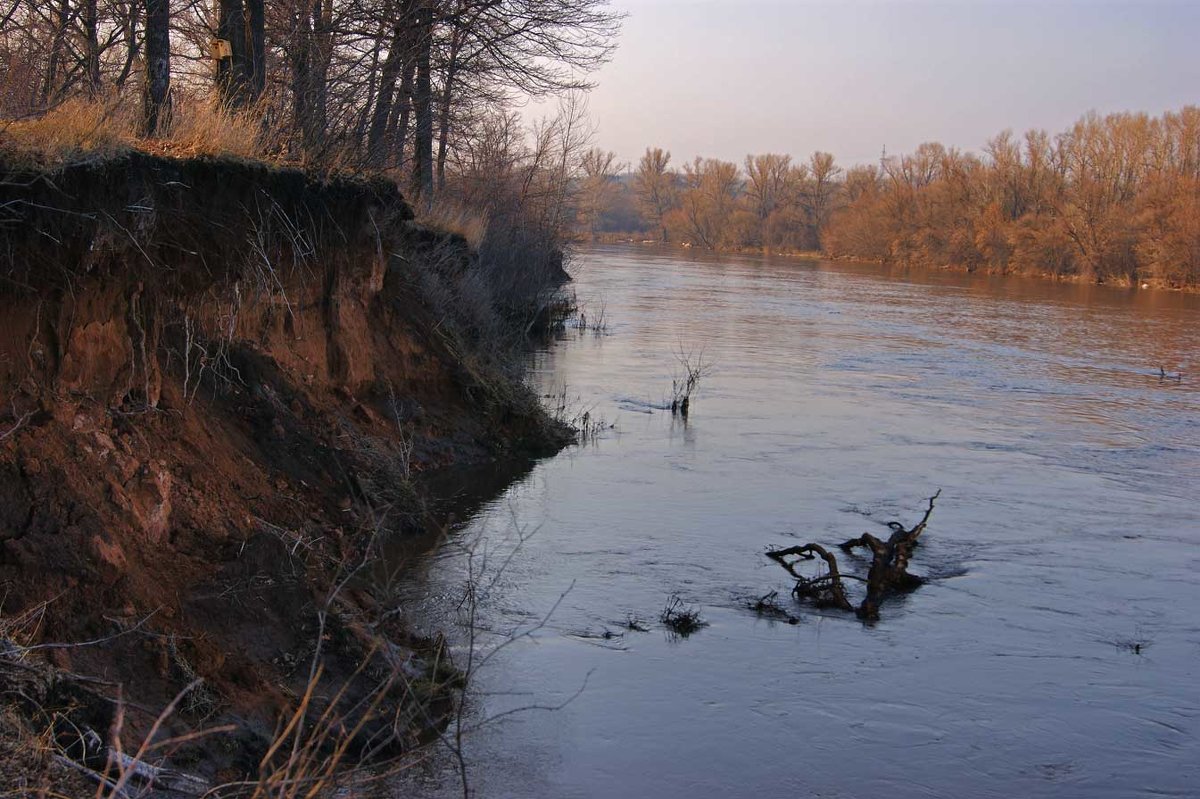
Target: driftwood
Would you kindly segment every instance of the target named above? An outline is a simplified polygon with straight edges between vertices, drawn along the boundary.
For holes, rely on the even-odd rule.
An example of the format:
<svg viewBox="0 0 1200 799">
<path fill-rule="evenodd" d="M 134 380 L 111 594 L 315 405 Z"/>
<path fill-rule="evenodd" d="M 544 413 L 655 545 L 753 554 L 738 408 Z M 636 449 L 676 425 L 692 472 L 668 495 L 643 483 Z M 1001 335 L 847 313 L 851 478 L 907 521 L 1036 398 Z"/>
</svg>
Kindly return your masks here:
<svg viewBox="0 0 1200 799">
<path fill-rule="evenodd" d="M 897 521 L 888 523 L 892 533 L 886 542 L 868 533 L 842 543 L 839 548 L 848 553 L 859 547 L 870 550 L 873 558 L 866 578 L 841 573 L 836 556 L 823 546 L 813 543 L 766 552 L 766 556 L 780 564 L 797 581 L 792 591 L 794 598 L 811 600 L 821 606 L 828 606 L 854 612 L 866 621 L 878 619 L 880 602 L 890 593 L 913 590 L 923 583 L 922 577 L 907 573 L 908 564 L 933 511 L 935 502 L 941 493 L 940 488 L 928 501 L 928 506 L 921 520 L 909 530 Z M 848 579 L 866 582 L 866 595 L 856 609 L 848 598 L 844 583 Z M 796 569 L 801 562 L 814 560 L 819 556 L 827 566 L 827 573 L 809 578 Z"/>
<path fill-rule="evenodd" d="M 811 543 L 779 550 L 769 551 L 765 554 L 782 566 L 798 581 L 791 593 L 797 598 L 806 598 L 814 600 L 819 606 L 833 606 L 849 611 L 853 609 L 846 595 L 836 557 L 821 545 Z M 812 561 L 818 556 L 822 557 L 828 566 L 828 573 L 812 578 L 807 578 L 795 569 L 801 561 Z"/>
</svg>

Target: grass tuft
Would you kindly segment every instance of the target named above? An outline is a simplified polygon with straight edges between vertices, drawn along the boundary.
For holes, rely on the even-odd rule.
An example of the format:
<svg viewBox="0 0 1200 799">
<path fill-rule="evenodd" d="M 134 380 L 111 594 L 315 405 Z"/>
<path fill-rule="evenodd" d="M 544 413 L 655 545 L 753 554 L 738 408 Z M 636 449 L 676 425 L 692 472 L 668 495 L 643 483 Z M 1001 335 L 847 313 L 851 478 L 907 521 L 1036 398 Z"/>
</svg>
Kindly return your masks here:
<svg viewBox="0 0 1200 799">
<path fill-rule="evenodd" d="M 698 608 L 688 605 L 677 595 L 672 595 L 660 615 L 660 621 L 672 634 L 681 638 L 686 638 L 709 624 L 702 617 Z"/>
</svg>

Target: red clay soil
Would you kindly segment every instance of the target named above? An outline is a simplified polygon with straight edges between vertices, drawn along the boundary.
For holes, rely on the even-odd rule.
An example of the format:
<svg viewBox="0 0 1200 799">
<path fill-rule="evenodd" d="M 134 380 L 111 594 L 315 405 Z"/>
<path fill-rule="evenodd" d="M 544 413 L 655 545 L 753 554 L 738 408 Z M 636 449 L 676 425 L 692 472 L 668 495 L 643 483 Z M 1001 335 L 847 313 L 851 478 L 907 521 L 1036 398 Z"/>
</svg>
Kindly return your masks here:
<svg viewBox="0 0 1200 799">
<path fill-rule="evenodd" d="M 318 636 L 317 615 L 345 565 L 370 557 L 374 531 L 409 534 L 428 523 L 412 475 L 522 453 L 548 453 L 564 441 L 525 389 L 504 375 L 454 323 L 454 308 L 439 307 L 474 265 L 463 241 L 415 228 L 406 205 L 390 183 L 314 180 L 302 174 L 231 161 L 177 161 L 138 154 L 41 174 L 0 169 L 0 516 L 1 645 L 14 657 L 97 679 L 87 690 L 105 699 L 88 720 L 105 737 L 118 693 L 128 709 L 122 735 L 137 743 L 160 708 L 197 677 L 204 681 L 171 721 L 172 731 L 233 722 L 236 732 L 174 752 L 174 761 L 217 781 L 252 775 L 277 723 L 303 693 Z M 434 648 L 378 621 L 390 598 L 360 580 L 341 594 L 324 632 L 324 697 L 349 681 L 382 634 L 421 671 Z M 54 715 L 38 702 L 17 703 L 34 730 Z M 410 746 L 422 730 L 395 732 L 394 749 Z M 29 650 L 17 647 L 98 641 L 103 643 Z M 435 301 L 427 289 L 432 279 L 442 290 Z"/>
</svg>

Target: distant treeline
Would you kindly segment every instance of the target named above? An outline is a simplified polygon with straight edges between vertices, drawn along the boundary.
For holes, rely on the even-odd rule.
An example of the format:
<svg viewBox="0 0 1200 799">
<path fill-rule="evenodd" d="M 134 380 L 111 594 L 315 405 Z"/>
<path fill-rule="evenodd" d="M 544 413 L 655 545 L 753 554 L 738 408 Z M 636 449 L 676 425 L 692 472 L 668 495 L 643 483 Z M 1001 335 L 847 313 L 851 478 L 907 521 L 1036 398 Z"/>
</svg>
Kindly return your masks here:
<svg viewBox="0 0 1200 799">
<path fill-rule="evenodd" d="M 631 172 L 622 176 L 613 155 L 594 151 L 586 160 L 580 222 L 585 234 L 628 232 L 647 238 L 713 249 L 763 249 L 771 251 L 821 251 L 828 255 L 930 267 L 951 267 L 1000 273 L 1040 274 L 1120 284 L 1200 286 L 1200 108 L 1191 106 L 1156 118 L 1143 114 L 1088 115 L 1058 135 L 1033 130 L 1018 138 L 1008 131 L 988 141 L 981 156 L 929 142 L 908 155 L 882 157 L 879 164 L 840 168 L 830 154 L 818 152 L 802 162 L 776 154 L 748 156 L 741 167 L 731 162 L 698 158 L 675 171 L 668 152 L 650 148 Z"/>
</svg>

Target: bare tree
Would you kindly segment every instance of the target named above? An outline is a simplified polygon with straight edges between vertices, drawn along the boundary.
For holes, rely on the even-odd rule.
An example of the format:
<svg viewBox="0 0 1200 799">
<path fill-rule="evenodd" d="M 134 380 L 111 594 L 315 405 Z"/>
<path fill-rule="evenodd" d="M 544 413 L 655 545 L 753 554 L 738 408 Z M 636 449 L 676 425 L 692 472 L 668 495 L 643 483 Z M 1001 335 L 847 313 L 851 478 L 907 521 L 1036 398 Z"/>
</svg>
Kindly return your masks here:
<svg viewBox="0 0 1200 799">
<path fill-rule="evenodd" d="M 690 242 L 708 249 L 715 249 L 726 243 L 730 229 L 730 219 L 735 209 L 740 187 L 740 175 L 736 164 L 715 159 L 704 159 L 697 157 L 692 163 L 684 165 L 685 187 L 680 196 L 680 207 L 684 235 Z"/>
<path fill-rule="evenodd" d="M 668 241 L 668 233 L 665 221 L 666 214 L 674 206 L 675 200 L 677 176 L 670 168 L 671 153 L 658 148 L 648 148 L 640 159 L 635 176 L 635 187 L 643 216 L 657 228 L 663 242 Z"/>
<path fill-rule="evenodd" d="M 835 163 L 833 154 L 819 151 L 810 156 L 809 165 L 811 180 L 806 196 L 810 220 L 811 238 L 814 246 L 819 249 L 821 245 L 821 235 L 833 209 L 835 193 L 839 187 L 837 180 L 842 171 Z"/>
<path fill-rule="evenodd" d="M 582 174 L 579 192 L 579 214 L 581 226 L 589 232 L 594 241 L 598 236 L 601 218 L 611 202 L 614 194 L 616 176 L 623 169 L 623 165 L 619 164 L 615 153 L 597 148 L 592 148 L 583 153 L 580 164 Z"/>
</svg>

